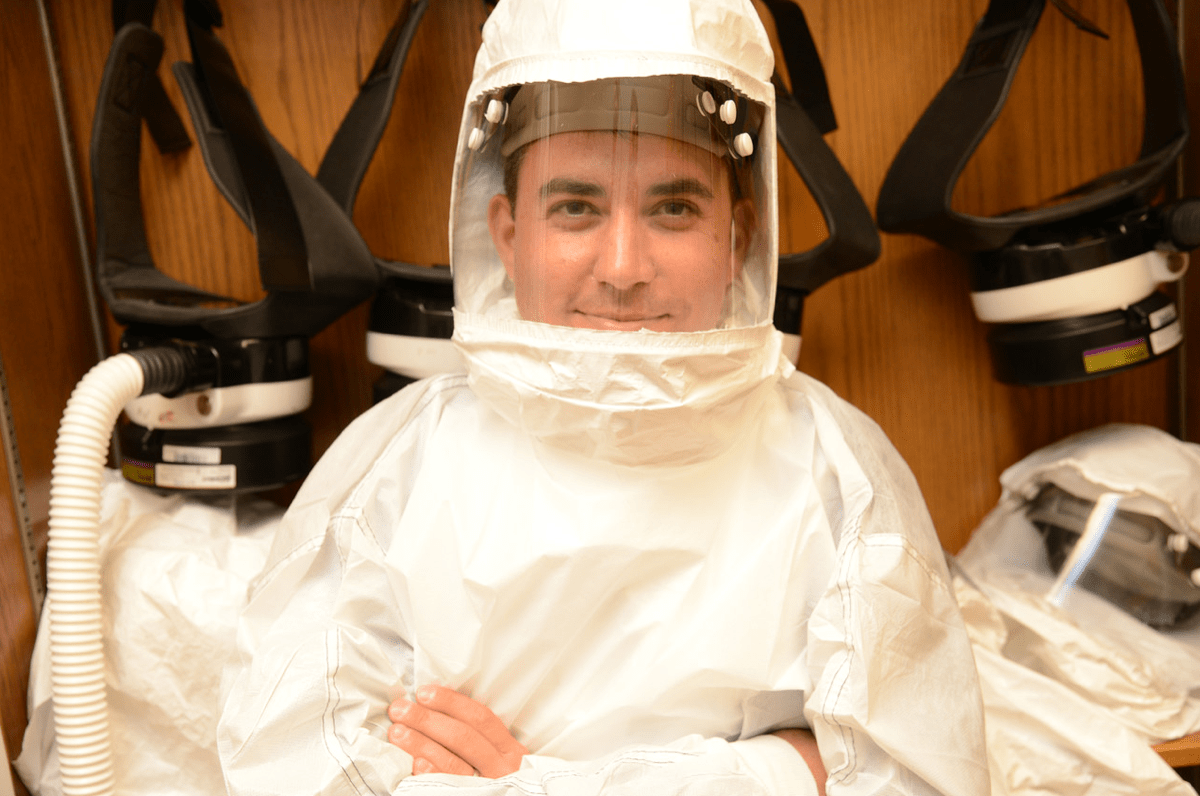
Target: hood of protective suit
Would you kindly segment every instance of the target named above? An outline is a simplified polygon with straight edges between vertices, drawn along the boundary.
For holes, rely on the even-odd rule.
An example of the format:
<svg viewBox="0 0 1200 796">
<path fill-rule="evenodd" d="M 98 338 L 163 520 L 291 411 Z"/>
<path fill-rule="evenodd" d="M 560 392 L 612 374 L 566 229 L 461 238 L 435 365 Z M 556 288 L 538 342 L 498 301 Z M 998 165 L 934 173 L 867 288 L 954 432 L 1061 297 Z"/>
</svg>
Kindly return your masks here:
<svg viewBox="0 0 1200 796">
<path fill-rule="evenodd" d="M 485 25 L 461 126 L 450 222 L 451 260 L 455 284 L 455 341 L 465 358 L 473 391 L 502 416 L 546 443 L 624 464 L 684 463 L 711 457 L 727 447 L 743 418 L 753 415 L 772 386 L 792 369 L 781 353 L 781 337 L 771 324 L 777 265 L 775 130 L 772 47 L 751 0 L 622 0 L 606 3 L 506 0 L 497 6 Z M 566 327 L 523 318 L 517 308 L 514 286 L 488 230 L 488 200 L 504 192 L 503 113 L 496 111 L 521 86 L 538 83 L 571 84 L 615 78 L 646 78 L 679 74 L 728 87 L 732 95 L 757 109 L 751 183 L 756 209 L 741 265 L 728 288 L 723 315 L 715 328 L 692 331 L 619 330 Z"/>
<path fill-rule="evenodd" d="M 1120 509 L 1157 518 L 1176 531 L 1186 534 L 1194 544 L 1200 545 L 1200 495 L 1195 488 L 1200 479 L 1200 446 L 1182 442 L 1164 431 L 1145 425 L 1115 423 L 1075 434 L 1036 451 L 1004 471 L 1000 479 L 1005 493 L 1029 501 L 1047 484 L 1053 484 L 1078 497 L 1094 501 L 1107 491 L 1122 495 Z"/>
</svg>

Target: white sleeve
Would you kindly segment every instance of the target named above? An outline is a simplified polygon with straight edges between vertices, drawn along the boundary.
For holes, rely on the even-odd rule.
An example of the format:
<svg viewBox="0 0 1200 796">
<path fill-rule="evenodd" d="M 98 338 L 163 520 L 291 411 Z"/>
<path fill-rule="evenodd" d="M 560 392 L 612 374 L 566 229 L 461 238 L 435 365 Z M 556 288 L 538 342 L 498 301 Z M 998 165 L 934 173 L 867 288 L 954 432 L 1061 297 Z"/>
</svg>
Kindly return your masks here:
<svg viewBox="0 0 1200 796">
<path fill-rule="evenodd" d="M 817 796 L 819 791 L 814 777 L 803 758 L 787 741 L 772 735 L 762 735 L 750 739 L 734 742 L 732 745 L 754 773 L 765 785 L 769 793 L 793 796 Z"/>
<path fill-rule="evenodd" d="M 870 486 L 843 495 L 844 513 L 834 574 L 808 623 L 808 668 L 815 687 L 805 703 L 805 714 L 818 742 L 826 769 L 829 796 L 863 796 L 882 792 L 920 796 L 986 796 L 990 791 L 981 691 L 973 652 L 951 584 L 945 559 L 915 479 L 881 430 L 860 412 L 834 404 L 816 412 L 821 441 L 831 461 L 837 463 L 842 486 L 856 481 L 846 471 L 854 466 L 862 471 L 857 480 Z"/>
<path fill-rule="evenodd" d="M 534 794 L 553 796 L 628 796 L 646 794 L 665 796 L 815 796 L 817 788 L 802 758 L 785 741 L 769 736 L 734 742 L 690 736 L 665 747 L 629 747 L 599 761 L 571 762 L 535 755 L 526 756 L 519 772 L 496 780 L 448 775 L 424 775 L 407 778 L 393 792 L 398 794 L 415 793 L 445 794 L 449 796 L 512 796 Z"/>
</svg>

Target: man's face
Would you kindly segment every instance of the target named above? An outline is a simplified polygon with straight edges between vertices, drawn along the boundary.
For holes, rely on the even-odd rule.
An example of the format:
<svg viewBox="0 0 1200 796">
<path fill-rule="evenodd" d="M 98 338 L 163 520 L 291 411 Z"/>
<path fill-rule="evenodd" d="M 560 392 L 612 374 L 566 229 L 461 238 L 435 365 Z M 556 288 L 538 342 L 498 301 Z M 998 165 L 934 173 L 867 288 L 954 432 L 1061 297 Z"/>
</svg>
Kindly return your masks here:
<svg viewBox="0 0 1200 796">
<path fill-rule="evenodd" d="M 732 205 L 727 167 L 721 159 L 696 146 L 662 137 L 601 132 L 565 132 L 528 144 L 518 175 L 515 209 L 505 195 L 494 196 L 489 207 L 489 229 L 513 285 L 519 313 L 526 320 L 573 327 L 617 330 L 696 331 L 714 328 L 721 318 L 729 285 L 742 266 L 753 213 L 748 199 Z"/>
</svg>

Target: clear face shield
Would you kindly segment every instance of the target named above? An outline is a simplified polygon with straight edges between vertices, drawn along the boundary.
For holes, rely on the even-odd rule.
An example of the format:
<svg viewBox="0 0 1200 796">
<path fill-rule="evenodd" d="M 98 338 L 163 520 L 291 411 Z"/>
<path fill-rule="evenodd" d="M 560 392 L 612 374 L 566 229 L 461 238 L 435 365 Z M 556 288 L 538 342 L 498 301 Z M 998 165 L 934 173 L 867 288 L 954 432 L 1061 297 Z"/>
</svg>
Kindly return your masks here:
<svg viewBox="0 0 1200 796">
<path fill-rule="evenodd" d="M 456 191 L 453 261 L 457 308 L 474 314 L 505 314 L 525 320 L 569 327 L 624 331 L 691 332 L 759 324 L 770 320 L 775 274 L 769 234 L 773 160 L 759 151 L 765 109 L 718 81 L 682 75 L 618 78 L 578 83 L 534 83 L 499 91 L 476 102 L 468 115 Z"/>
<path fill-rule="evenodd" d="M 1062 606 L 1076 585 L 1100 596 L 1146 624 L 1159 629 L 1193 626 L 1200 611 L 1200 549 L 1184 534 L 1173 530 L 1157 517 L 1120 509 L 1121 495 L 1109 493 L 1096 500 L 1083 499 L 1049 483 L 1027 507 L 1027 516 L 1043 537 L 1049 560 L 1058 577 L 1048 599 Z"/>
</svg>

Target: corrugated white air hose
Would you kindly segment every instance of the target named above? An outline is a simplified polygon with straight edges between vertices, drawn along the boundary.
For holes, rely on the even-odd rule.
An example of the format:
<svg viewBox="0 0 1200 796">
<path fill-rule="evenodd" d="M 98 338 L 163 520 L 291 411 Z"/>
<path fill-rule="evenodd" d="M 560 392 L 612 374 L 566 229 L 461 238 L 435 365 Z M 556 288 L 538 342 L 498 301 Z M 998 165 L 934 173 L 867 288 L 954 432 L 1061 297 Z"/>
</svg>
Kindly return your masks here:
<svg viewBox="0 0 1200 796">
<path fill-rule="evenodd" d="M 187 372 L 186 356 L 170 348 L 115 355 L 92 368 L 73 390 L 60 424 L 52 469 L 47 574 L 53 706 L 64 796 L 106 796 L 114 790 L 112 751 L 109 736 L 102 629 L 99 540 L 98 535 L 101 484 L 114 425 L 125 404 L 145 392 L 161 392 L 181 387 Z"/>
</svg>

